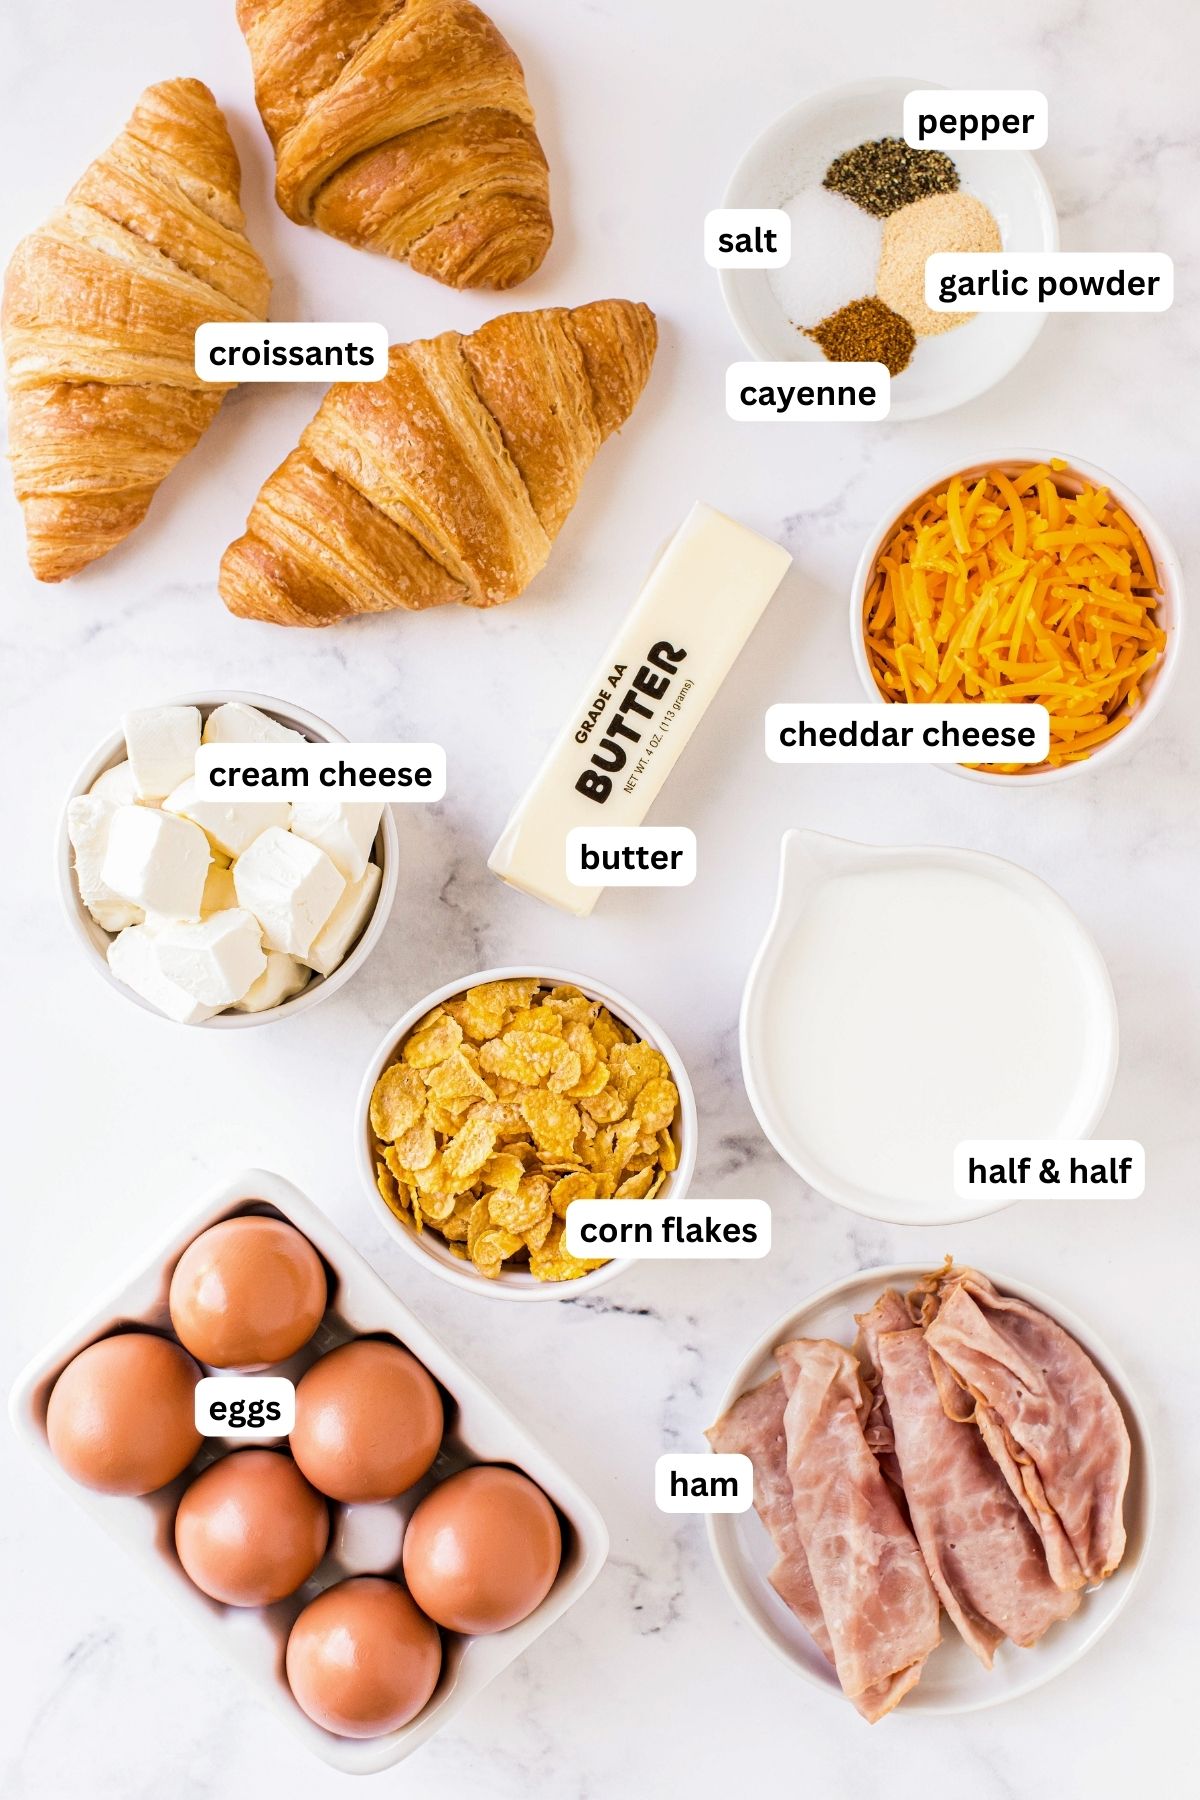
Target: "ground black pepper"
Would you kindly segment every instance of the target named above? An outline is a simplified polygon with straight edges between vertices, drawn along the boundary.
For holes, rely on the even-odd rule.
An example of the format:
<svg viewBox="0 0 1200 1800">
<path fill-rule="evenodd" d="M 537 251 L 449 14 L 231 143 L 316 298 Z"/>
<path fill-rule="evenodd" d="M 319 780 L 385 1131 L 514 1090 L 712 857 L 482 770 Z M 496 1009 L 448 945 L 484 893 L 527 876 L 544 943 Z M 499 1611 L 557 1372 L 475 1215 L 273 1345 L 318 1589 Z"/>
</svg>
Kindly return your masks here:
<svg viewBox="0 0 1200 1800">
<path fill-rule="evenodd" d="M 902 207 L 932 194 L 954 191 L 959 187 L 959 176 L 953 161 L 941 151 L 915 149 L 899 138 L 887 137 L 861 144 L 836 158 L 824 175 L 823 186 L 846 197 L 877 217 L 886 217 Z"/>
<path fill-rule="evenodd" d="M 820 346 L 829 360 L 835 362 L 877 361 L 884 363 L 893 377 L 908 366 L 916 344 L 915 332 L 907 321 L 875 296 L 855 300 L 835 311 L 805 333 Z"/>
</svg>

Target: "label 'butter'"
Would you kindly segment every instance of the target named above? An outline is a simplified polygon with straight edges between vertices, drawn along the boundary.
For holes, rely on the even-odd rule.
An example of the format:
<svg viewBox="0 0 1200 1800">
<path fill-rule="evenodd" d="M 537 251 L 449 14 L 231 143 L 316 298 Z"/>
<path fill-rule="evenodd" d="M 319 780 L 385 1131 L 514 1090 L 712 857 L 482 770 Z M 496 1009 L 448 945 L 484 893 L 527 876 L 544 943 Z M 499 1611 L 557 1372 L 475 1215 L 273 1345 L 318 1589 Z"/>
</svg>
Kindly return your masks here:
<svg viewBox="0 0 1200 1800">
<path fill-rule="evenodd" d="M 526 795 L 516 808 L 489 859 L 489 867 L 511 885 L 580 917 L 589 914 L 603 889 L 573 886 L 565 872 L 566 835 L 577 826 L 639 826 L 790 564 L 791 554 L 775 543 L 704 504 L 696 504 L 669 543 Z"/>
</svg>

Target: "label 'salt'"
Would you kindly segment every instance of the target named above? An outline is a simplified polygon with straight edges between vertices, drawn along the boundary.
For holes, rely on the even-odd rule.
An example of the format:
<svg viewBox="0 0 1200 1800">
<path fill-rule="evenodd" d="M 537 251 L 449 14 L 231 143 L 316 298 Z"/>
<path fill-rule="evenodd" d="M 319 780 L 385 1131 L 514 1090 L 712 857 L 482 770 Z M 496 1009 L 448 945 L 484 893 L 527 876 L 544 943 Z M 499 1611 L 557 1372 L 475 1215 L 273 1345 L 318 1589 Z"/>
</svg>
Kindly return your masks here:
<svg viewBox="0 0 1200 1800">
<path fill-rule="evenodd" d="M 704 233 L 705 258 L 710 267 L 766 268 L 786 265 L 791 256 L 791 219 L 785 210 L 773 208 L 723 208 L 709 211 L 705 218 Z"/>
</svg>

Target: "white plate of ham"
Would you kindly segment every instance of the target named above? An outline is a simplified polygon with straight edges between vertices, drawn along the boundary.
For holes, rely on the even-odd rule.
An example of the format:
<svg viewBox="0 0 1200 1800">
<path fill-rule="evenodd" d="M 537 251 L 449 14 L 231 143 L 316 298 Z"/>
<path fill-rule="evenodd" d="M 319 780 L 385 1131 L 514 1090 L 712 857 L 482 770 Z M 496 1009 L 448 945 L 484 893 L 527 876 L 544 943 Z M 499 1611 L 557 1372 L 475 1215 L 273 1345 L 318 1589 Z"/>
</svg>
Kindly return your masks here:
<svg viewBox="0 0 1200 1800">
<path fill-rule="evenodd" d="M 1127 1380 L 1107 1348 L 1081 1320 L 1025 1283 L 947 1264 L 941 1271 L 907 1264 L 861 1272 L 819 1292 L 765 1334 L 738 1369 L 708 1437 L 713 1450 L 748 1454 L 755 1468 L 755 1510 L 707 1518 L 712 1553 L 734 1600 L 756 1631 L 805 1678 L 847 1698 L 870 1723 L 895 1709 L 947 1715 L 992 1706 L 1041 1686 L 1083 1655 L 1108 1628 L 1128 1599 L 1143 1558 L 1153 1516 L 1153 1469 L 1145 1419 Z"/>
</svg>

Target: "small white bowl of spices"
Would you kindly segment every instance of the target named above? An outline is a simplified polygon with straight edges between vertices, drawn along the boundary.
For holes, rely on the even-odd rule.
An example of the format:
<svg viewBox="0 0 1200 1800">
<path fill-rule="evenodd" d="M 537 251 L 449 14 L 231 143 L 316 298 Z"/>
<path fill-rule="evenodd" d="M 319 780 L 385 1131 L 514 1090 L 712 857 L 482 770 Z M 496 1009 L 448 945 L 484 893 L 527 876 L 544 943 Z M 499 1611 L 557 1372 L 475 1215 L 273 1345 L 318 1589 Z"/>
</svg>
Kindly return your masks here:
<svg viewBox="0 0 1200 1800">
<path fill-rule="evenodd" d="M 782 208 L 792 221 L 792 254 L 787 266 L 769 269 L 721 269 L 721 287 L 732 321 L 751 355 L 764 361 L 883 361 L 893 376 L 890 418 L 899 421 L 938 414 L 973 399 L 1004 378 L 1031 346 L 1043 322 L 1037 314 L 932 313 L 922 299 L 925 257 L 937 251 L 1053 251 L 1059 246 L 1054 203 L 1035 159 L 1025 151 L 960 148 L 953 154 L 912 148 L 902 141 L 902 108 L 907 92 L 936 85 L 917 78 L 894 77 L 858 83 L 811 96 L 778 119 L 752 144 L 734 173 L 723 204 L 728 208 Z"/>
</svg>

